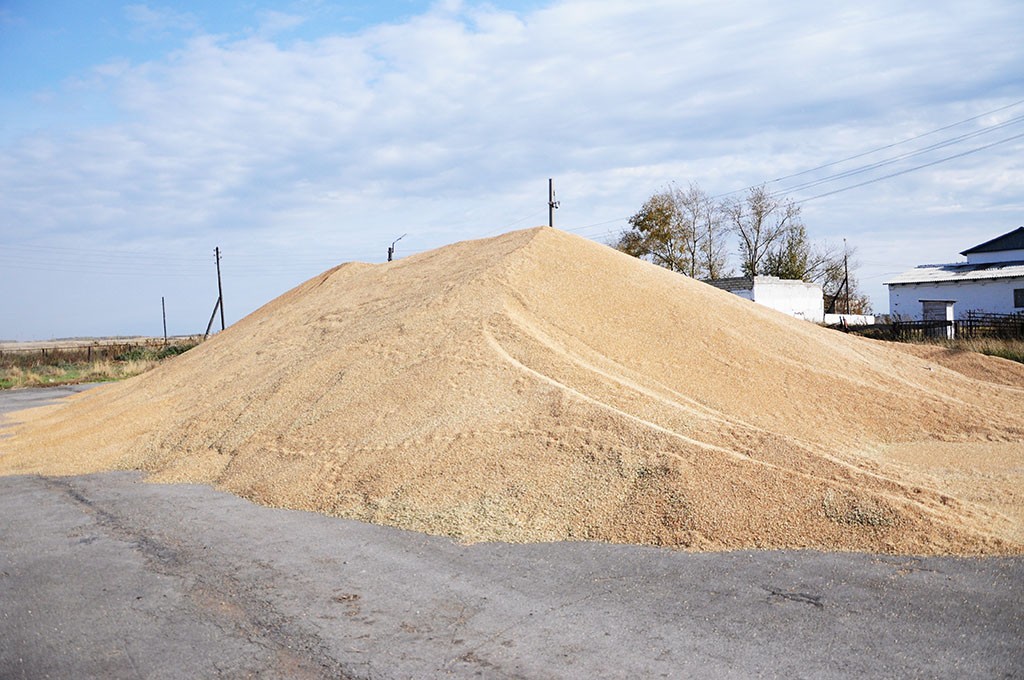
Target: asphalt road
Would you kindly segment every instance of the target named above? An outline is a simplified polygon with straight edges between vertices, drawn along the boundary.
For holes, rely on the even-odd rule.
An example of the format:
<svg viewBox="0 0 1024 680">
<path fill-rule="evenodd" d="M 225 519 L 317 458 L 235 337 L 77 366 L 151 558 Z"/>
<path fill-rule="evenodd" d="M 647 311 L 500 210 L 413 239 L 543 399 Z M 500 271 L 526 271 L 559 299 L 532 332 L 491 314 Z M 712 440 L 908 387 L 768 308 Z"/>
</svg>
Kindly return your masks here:
<svg viewBox="0 0 1024 680">
<path fill-rule="evenodd" d="M 74 478 L 0 477 L 0 678 L 206 678 L 210 677 L 351 678 L 517 677 L 536 678 L 780 677 L 791 678 L 1024 678 L 1024 558 L 966 559 L 775 551 L 696 554 L 642 547 L 589 543 L 461 545 L 442 538 L 301 512 L 260 507 L 203 486 L 146 484 L 135 473 L 109 473 Z"/>
<path fill-rule="evenodd" d="M 100 383 L 87 383 L 76 385 L 69 385 L 41 388 L 12 389 L 0 391 L 0 415 L 11 412 L 54 403 L 65 397 L 96 387 Z"/>
</svg>

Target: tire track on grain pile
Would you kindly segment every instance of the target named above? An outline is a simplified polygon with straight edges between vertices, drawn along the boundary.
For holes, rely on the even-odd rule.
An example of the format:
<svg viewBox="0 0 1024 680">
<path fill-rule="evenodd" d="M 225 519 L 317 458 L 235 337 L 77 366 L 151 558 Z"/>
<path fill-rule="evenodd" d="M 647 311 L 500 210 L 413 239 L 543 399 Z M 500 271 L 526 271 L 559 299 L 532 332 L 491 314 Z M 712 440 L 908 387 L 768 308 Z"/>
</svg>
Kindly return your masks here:
<svg viewBox="0 0 1024 680">
<path fill-rule="evenodd" d="M 828 461 L 843 469 L 887 483 L 895 484 L 899 490 L 906 491 L 906 484 L 897 477 L 874 472 L 850 461 L 832 455 L 825 449 L 768 429 L 704 405 L 659 382 L 652 388 L 640 383 L 641 377 L 634 371 L 588 347 L 591 358 L 585 358 L 579 352 L 568 349 L 571 338 L 563 337 L 556 339 L 541 327 L 542 322 L 529 316 L 524 306 L 517 298 L 518 305 L 506 315 L 512 326 L 522 332 L 522 336 L 572 367 L 558 372 L 569 375 L 587 386 L 576 387 L 546 372 L 528 366 L 497 340 L 492 330 L 485 330 L 486 339 L 505 360 L 509 360 L 520 369 L 608 408 L 615 412 L 704 448 L 731 454 L 739 459 L 763 464 L 774 469 L 808 477 L 829 479 L 823 476 L 810 475 L 794 468 L 791 460 L 781 459 L 775 463 L 758 456 L 751 446 L 733 448 L 709 444 L 708 439 L 724 439 L 738 431 L 781 440 L 795 449 L 814 449 L 808 454 Z M 699 433 L 705 438 L 686 435 L 678 429 L 679 422 L 663 424 L 630 411 L 628 400 L 623 394 L 636 393 L 652 401 L 654 407 L 664 407 L 668 414 L 652 413 L 670 419 L 681 414 L 695 417 L 713 428 Z M 617 372 L 597 366 L 597 361 L 608 364 Z M 586 391 L 588 387 L 599 396 L 591 397 Z M 602 380 L 612 389 L 603 389 Z M 586 380 L 590 376 L 597 376 L 599 380 Z M 691 430 L 689 423 L 680 423 Z M 544 367 L 550 369 L 554 366 L 549 363 Z M 539 358 L 531 353 L 535 362 Z"/>
<path fill-rule="evenodd" d="M 759 466 L 785 476 L 813 485 L 824 485 L 840 493 L 854 496 L 866 494 L 865 482 L 873 482 L 881 487 L 871 487 L 870 495 L 903 507 L 907 512 L 924 515 L 954 532 L 961 531 L 965 520 L 980 527 L 988 525 L 1009 525 L 1009 518 L 975 504 L 955 501 L 939 491 L 921 486 L 921 479 L 905 480 L 874 472 L 821 451 L 813 451 L 808 454 L 832 463 L 840 472 L 833 470 L 831 475 L 800 470 L 792 464 L 761 459 L 749 452 L 715 444 L 683 433 L 632 413 L 602 398 L 593 396 L 519 360 L 497 338 L 489 327 L 483 330 L 485 341 L 501 359 L 525 374 L 565 392 L 578 399 L 693 447 L 727 456 L 742 463 Z M 653 390 L 598 367 L 574 353 L 542 330 L 518 310 L 507 317 L 512 325 L 547 351 L 582 369 L 585 375 L 594 375 L 655 401 L 664 406 L 684 412 L 712 424 L 736 425 L 767 436 L 779 436 L 747 423 L 738 422 L 725 415 L 684 405 Z M 684 465 L 691 465 L 693 461 L 675 451 L 661 451 Z M 791 439 L 794 448 L 804 449 L 808 444 Z M 955 510 L 957 517 L 950 518 L 950 510 Z M 991 539 L 997 534 L 985 531 Z M 582 373 L 572 372 L 573 377 L 579 377 Z M 531 357 L 536 360 L 538 355 L 531 353 Z"/>
<path fill-rule="evenodd" d="M 687 444 L 711 451 L 719 452 L 740 460 L 754 462 L 772 467 L 776 467 L 753 459 L 737 451 L 698 440 L 686 436 L 655 423 L 634 415 L 610 404 L 588 395 L 579 390 L 527 366 L 514 357 L 496 340 L 491 332 L 484 330 L 484 336 L 490 345 L 499 356 L 517 369 L 543 382 L 553 386 L 581 400 L 607 410 L 626 419 L 679 440 Z M 685 458 L 676 454 L 669 454 L 683 462 L 688 462 Z"/>
</svg>

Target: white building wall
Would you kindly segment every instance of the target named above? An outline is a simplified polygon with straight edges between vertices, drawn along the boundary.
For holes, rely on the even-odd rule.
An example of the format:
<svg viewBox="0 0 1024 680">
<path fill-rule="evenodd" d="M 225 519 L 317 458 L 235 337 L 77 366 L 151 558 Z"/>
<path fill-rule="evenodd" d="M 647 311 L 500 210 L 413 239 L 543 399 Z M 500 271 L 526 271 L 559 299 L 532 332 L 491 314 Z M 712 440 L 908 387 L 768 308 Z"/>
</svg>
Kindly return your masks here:
<svg viewBox="0 0 1024 680">
<path fill-rule="evenodd" d="M 889 284 L 890 314 L 895 318 L 922 320 L 922 300 L 950 300 L 955 302 L 954 312 L 957 319 L 963 319 L 968 311 L 980 311 L 992 313 L 1011 313 L 1024 311 L 1024 309 L 1014 307 L 1014 289 L 1024 288 L 1024 277 L 981 281 L 961 281 L 957 282 Z"/>
<path fill-rule="evenodd" d="M 1005 262 L 1024 261 L 1024 250 L 1005 250 L 1007 251 L 985 252 L 977 253 L 966 255 L 967 263 L 972 264 L 994 263 Z"/>
<path fill-rule="evenodd" d="M 754 279 L 753 299 L 758 303 L 793 316 L 820 324 L 824 318 L 824 305 L 821 285 L 793 280 L 784 280 L 773 277 L 759 276 Z"/>
<path fill-rule="evenodd" d="M 875 315 L 835 314 L 830 314 L 826 313 L 824 316 L 824 323 L 827 325 L 839 325 L 844 323 L 849 326 L 863 326 L 875 324 L 876 320 Z"/>
</svg>

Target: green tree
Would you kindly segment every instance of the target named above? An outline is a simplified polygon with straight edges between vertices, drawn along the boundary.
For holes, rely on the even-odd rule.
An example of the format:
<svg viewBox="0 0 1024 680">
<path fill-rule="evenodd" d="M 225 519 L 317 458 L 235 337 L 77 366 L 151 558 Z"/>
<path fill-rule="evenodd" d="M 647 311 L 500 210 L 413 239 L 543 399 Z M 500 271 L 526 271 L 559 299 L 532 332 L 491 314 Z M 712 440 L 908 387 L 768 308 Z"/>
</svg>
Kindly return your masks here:
<svg viewBox="0 0 1024 680">
<path fill-rule="evenodd" d="M 629 218 L 630 228 L 621 234 L 614 246 L 624 252 L 695 278 L 722 278 L 732 274 L 727 271 L 728 253 L 726 238 L 730 232 L 737 237 L 742 271 L 745 276 L 766 275 L 821 283 L 827 309 L 845 311 L 848 297 L 850 313 L 868 313 L 869 299 L 858 289 L 854 274 L 856 267 L 853 248 L 839 249 L 811 242 L 796 203 L 773 198 L 764 185 L 752 188 L 742 200 L 735 199 L 717 203 L 693 182 L 684 190 L 673 185 L 651 196 L 636 214 Z"/>
<path fill-rule="evenodd" d="M 715 202 L 697 185 L 691 182 L 686 190 L 675 189 L 674 198 L 685 225 L 687 238 L 686 247 L 691 260 L 690 277 L 712 279 L 721 278 L 729 274 L 726 270 L 728 255 L 726 240 L 726 232 L 721 205 Z"/>
<path fill-rule="evenodd" d="M 821 282 L 825 277 L 826 272 L 832 267 L 837 259 L 841 262 L 842 254 L 827 246 L 819 246 L 812 244 L 807 234 L 806 227 L 799 221 L 790 224 L 774 248 L 769 250 L 764 260 L 760 273 L 786 279 L 797 279 L 812 282 Z"/>
<path fill-rule="evenodd" d="M 859 290 L 855 275 L 858 264 L 854 257 L 855 249 L 845 244 L 842 250 L 825 245 L 815 245 L 810 242 L 805 227 L 800 223 L 792 223 L 779 243 L 766 254 L 760 273 L 786 279 L 797 279 L 821 284 L 827 313 L 840 313 L 845 311 L 848 293 L 850 314 L 868 314 L 870 299 Z"/>
<path fill-rule="evenodd" d="M 745 276 L 752 277 L 763 272 L 765 259 L 778 242 L 785 237 L 791 227 L 799 222 L 799 207 L 791 201 L 781 201 L 773 197 L 763 185 L 750 189 L 743 201 L 733 199 L 724 203 L 722 208 L 730 224 L 730 228 L 738 238 L 742 271 Z"/>
<path fill-rule="evenodd" d="M 622 234 L 616 244 L 616 248 L 633 256 L 645 259 L 674 271 L 690 274 L 693 262 L 688 245 L 691 236 L 676 202 L 674 191 L 670 188 L 657 193 L 648 198 L 639 211 L 629 218 L 630 229 Z"/>
<path fill-rule="evenodd" d="M 725 241 L 726 231 L 720 206 L 695 184 L 691 183 L 686 190 L 673 186 L 651 196 L 636 214 L 629 219 L 630 229 L 622 233 L 615 245 L 619 250 L 695 278 L 719 278 L 726 275 L 727 251 Z"/>
</svg>

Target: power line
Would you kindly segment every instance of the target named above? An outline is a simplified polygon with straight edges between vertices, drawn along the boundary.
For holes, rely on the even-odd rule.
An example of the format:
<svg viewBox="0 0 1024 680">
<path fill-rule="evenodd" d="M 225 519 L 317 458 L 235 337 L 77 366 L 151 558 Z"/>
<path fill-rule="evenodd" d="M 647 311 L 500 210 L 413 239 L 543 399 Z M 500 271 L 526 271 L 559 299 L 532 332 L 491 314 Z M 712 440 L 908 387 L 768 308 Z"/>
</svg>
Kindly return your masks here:
<svg viewBox="0 0 1024 680">
<path fill-rule="evenodd" d="M 990 133 L 998 130 L 1024 121 L 1024 116 L 1020 116 L 990 127 L 964 134 L 932 144 L 915 151 L 905 153 L 866 165 L 786 188 L 773 192 L 771 196 L 780 196 L 848 177 L 860 174 L 904 160 L 925 154 L 932 151 L 951 146 L 962 141 Z"/>
<path fill-rule="evenodd" d="M 767 181 L 765 184 L 772 184 L 780 182 L 863 157 L 917 140 L 999 112 L 1024 104 L 1024 99 L 1014 102 L 950 124 L 895 142 L 891 143 L 801 171 Z M 761 185 L 754 185 L 712 196 L 713 200 L 719 198 L 753 189 Z"/>
<path fill-rule="evenodd" d="M 942 148 L 1024 121 L 1024 115 L 1007 121 L 981 130 L 968 133 L 930 145 L 920 150 L 868 165 L 862 168 L 841 173 L 771 194 L 775 198 L 804 188 L 808 188 L 858 174 Z M 794 201 L 797 205 L 889 179 L 970 155 L 978 152 L 1011 142 L 1024 137 L 1024 132 L 981 146 L 875 178 L 806 198 Z M 629 219 L 627 216 L 564 230 L 575 233 L 583 232 L 593 228 Z M 602 235 L 609 234 L 613 230 L 606 230 Z M 938 130 L 947 129 L 953 126 L 947 126 Z M 1010 107 L 1024 102 L 1020 101 Z"/>
<path fill-rule="evenodd" d="M 914 136 L 845 158 L 769 181 L 772 183 L 786 180 L 848 161 L 853 160 L 881 151 L 914 141 L 930 135 L 935 134 L 984 117 L 1024 104 L 1024 100 L 1019 100 L 1013 103 L 949 124 Z"/>
<path fill-rule="evenodd" d="M 26 244 L 0 244 L 0 262 L 11 269 L 127 276 L 201 277 L 206 268 L 197 257 L 175 254 L 151 253 L 135 250 L 105 250 L 96 248 Z M 1017 116 L 1000 123 L 935 142 L 925 147 L 777 191 L 771 196 L 782 196 L 878 169 L 1024 122 L 1024 116 Z M 335 266 L 339 261 L 319 255 L 296 255 L 283 262 L 276 253 L 273 258 L 243 253 L 233 256 L 233 272 L 239 275 L 266 276 L 308 275 L 312 269 L 319 271 Z M 1024 134 L 1018 134 L 997 141 L 898 171 L 794 201 L 801 204 L 917 171 L 1020 139 Z M 1024 99 L 909 138 L 775 179 L 768 183 L 777 183 L 908 143 L 1023 104 Z M 627 221 L 629 215 L 571 228 L 564 231 L 593 236 L 611 234 L 616 229 L 602 227 Z M 504 231 L 543 212 L 534 211 L 498 229 Z M 716 198 L 731 195 L 734 191 L 711 197 Z"/>
<path fill-rule="evenodd" d="M 962 157 L 1024 137 L 1024 132 L 998 141 L 943 158 L 876 178 L 797 201 L 793 202 L 799 204 L 836 194 L 909 173 L 918 170 Z"/>
</svg>

